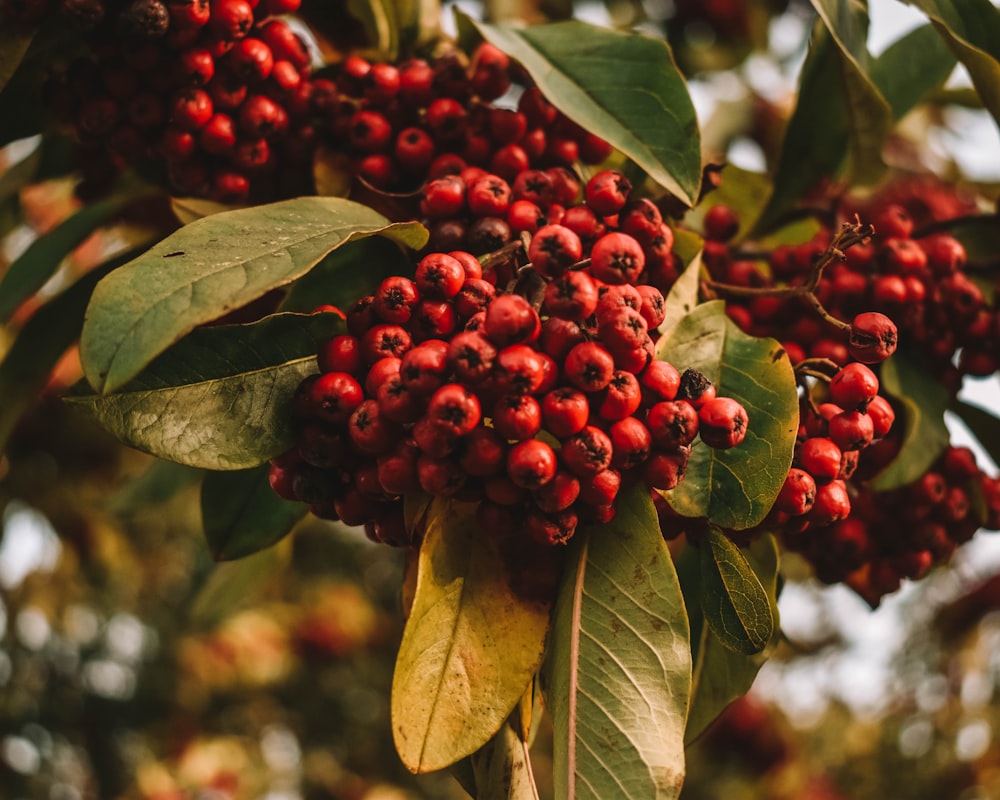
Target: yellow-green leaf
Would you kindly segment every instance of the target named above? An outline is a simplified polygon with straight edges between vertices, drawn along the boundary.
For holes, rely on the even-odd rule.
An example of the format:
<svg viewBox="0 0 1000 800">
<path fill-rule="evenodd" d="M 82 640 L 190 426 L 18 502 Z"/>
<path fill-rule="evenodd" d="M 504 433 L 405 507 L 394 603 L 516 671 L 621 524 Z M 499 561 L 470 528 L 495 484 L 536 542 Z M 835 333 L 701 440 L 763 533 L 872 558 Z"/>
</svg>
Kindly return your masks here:
<svg viewBox="0 0 1000 800">
<path fill-rule="evenodd" d="M 499 730 L 524 693 L 541 662 L 557 574 L 556 563 L 546 564 L 553 554 L 542 552 L 521 537 L 507 541 L 484 535 L 475 520 L 476 505 L 438 498 L 432 503 L 420 552 L 416 593 L 398 653 L 392 688 L 392 727 L 397 750 L 404 764 L 415 773 L 442 769 L 481 749 Z"/>
</svg>

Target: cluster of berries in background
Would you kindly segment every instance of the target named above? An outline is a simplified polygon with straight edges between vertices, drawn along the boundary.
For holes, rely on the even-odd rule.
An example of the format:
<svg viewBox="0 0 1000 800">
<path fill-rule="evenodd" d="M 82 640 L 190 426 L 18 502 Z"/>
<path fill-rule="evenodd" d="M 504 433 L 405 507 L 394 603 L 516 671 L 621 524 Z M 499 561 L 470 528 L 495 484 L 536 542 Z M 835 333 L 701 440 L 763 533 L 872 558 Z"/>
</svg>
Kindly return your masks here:
<svg viewBox="0 0 1000 800">
<path fill-rule="evenodd" d="M 876 364 L 885 359 L 879 347 L 864 347 L 864 333 L 883 343 L 901 337 L 933 378 L 957 392 L 964 375 L 985 376 L 995 372 L 1000 316 L 964 269 L 968 258 L 961 242 L 941 231 L 915 236 L 914 215 L 927 227 L 970 211 L 955 200 L 940 213 L 908 193 L 893 197 L 899 188 L 891 184 L 861 210 L 874 222 L 875 236 L 844 251 L 844 260 L 829 264 L 813 292 L 833 317 L 855 320 L 846 341 L 809 311 L 801 298 L 770 295 L 767 289 L 804 284 L 833 239 L 828 230 L 804 245 L 779 247 L 770 254 L 767 270 L 728 247 L 740 223 L 732 209 L 722 205 L 711 207 L 705 215 L 706 261 L 715 280 L 736 287 L 761 289 L 760 294 L 727 297 L 727 314 L 749 334 L 778 337 L 794 363 L 834 365 L 839 369 L 813 390 L 828 386 L 822 403 L 812 401 L 808 386 L 800 408 L 800 429 L 792 468 L 767 523 L 780 534 L 785 547 L 806 557 L 819 579 L 828 583 L 845 582 L 871 603 L 898 589 L 902 578 L 918 579 L 981 528 L 1000 529 L 1000 481 L 979 469 L 970 450 L 950 447 L 934 466 L 907 487 L 875 493 L 865 485 L 898 456 L 902 443 L 892 404 L 879 393 Z"/>
<path fill-rule="evenodd" d="M 361 178 L 376 189 L 401 193 L 419 191 L 427 180 L 459 174 L 468 167 L 479 167 L 511 182 L 530 168 L 602 163 L 612 152 L 607 142 L 576 125 L 551 105 L 505 53 L 485 42 L 469 56 L 454 48 L 431 61 L 415 57 L 400 64 L 373 63 L 354 55 L 345 60 L 336 76 L 337 103 L 328 122 L 332 145 L 337 151 L 351 154 Z M 515 83 L 520 95 L 516 109 L 491 104 L 509 92 Z M 323 91 L 329 95 L 332 82 L 323 80 Z"/>
<path fill-rule="evenodd" d="M 92 163 L 105 165 L 110 174 L 134 166 L 176 194 L 209 197 L 225 202 L 259 201 L 310 192 L 315 119 L 322 113 L 322 100 L 312 86 L 310 53 L 303 39 L 279 15 L 296 11 L 301 0 L 60 0 L 58 13 L 83 35 L 80 54 L 69 64 L 54 64 L 46 90 L 48 107 L 70 126 L 77 142 L 91 154 Z"/>
<path fill-rule="evenodd" d="M 403 521 L 402 495 L 414 491 L 478 502 L 483 529 L 499 532 L 521 529 L 546 545 L 567 542 L 582 521 L 610 521 L 620 486 L 639 479 L 658 491 L 674 488 L 683 477 L 695 436 L 712 448 L 732 448 L 744 440 L 748 425 L 747 412 L 736 400 L 719 396 L 704 375 L 654 358 L 654 337 L 666 314 L 663 294 L 645 281 L 644 247 L 631 234 L 611 229 L 586 242 L 571 228 L 553 223 L 537 230 L 520 259 L 515 247 L 509 259 L 476 259 L 469 251 L 429 252 L 417 263 L 414 278 L 387 277 L 373 295 L 360 299 L 346 314 L 348 332 L 323 344 L 318 355 L 320 373 L 302 383 L 295 406 L 302 428 L 296 448 L 272 461 L 271 484 L 280 495 L 309 503 L 318 515 L 364 526 L 374 540 L 395 544 L 411 543 Z M 619 172 L 603 171 L 587 182 L 585 209 L 628 220 L 628 185 Z M 485 182 L 507 185 L 498 175 L 483 176 L 473 187 Z M 663 222 L 648 223 L 650 240 Z"/>
<path fill-rule="evenodd" d="M 891 183 L 882 193 L 862 204 L 853 202 L 846 217 L 859 210 L 861 218 L 871 223 L 877 235 L 869 242 L 850 247 L 843 262 L 831 265 L 819 281 L 815 294 L 828 311 L 839 319 L 853 319 L 857 314 L 877 312 L 889 316 L 911 348 L 925 360 L 925 368 L 952 391 L 957 391 L 964 375 L 979 377 L 992 375 L 1000 364 L 1000 312 L 965 268 L 968 260 L 964 245 L 942 229 L 951 218 L 940 214 L 969 212 L 957 200 L 940 211 L 905 195 L 897 198 Z M 732 285 L 764 288 L 780 284 L 794 286 L 809 278 L 816 260 L 831 242 L 832 232 L 826 229 L 805 245 L 776 247 L 763 269 L 759 262 L 741 258 L 726 245 L 738 228 L 739 219 L 727 206 L 714 206 L 705 215 L 705 261 L 715 279 Z M 728 298 L 727 312 L 748 334 L 773 336 L 781 341 L 795 363 L 806 358 L 828 358 L 843 366 L 851 356 L 862 360 L 817 317 L 806 313 L 801 299 L 765 296 Z"/>
</svg>

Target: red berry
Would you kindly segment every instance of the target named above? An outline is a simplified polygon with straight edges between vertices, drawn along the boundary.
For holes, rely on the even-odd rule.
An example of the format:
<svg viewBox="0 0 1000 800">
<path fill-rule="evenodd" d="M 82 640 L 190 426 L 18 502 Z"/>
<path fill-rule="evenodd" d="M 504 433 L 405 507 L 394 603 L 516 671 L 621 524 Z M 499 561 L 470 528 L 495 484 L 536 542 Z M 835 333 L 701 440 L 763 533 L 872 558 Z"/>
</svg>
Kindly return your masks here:
<svg viewBox="0 0 1000 800">
<path fill-rule="evenodd" d="M 356 379 L 347 373 L 339 372 L 322 374 L 312 383 L 309 394 L 311 407 L 315 415 L 326 422 L 335 423 L 344 423 L 364 400 L 364 391 Z"/>
<path fill-rule="evenodd" d="M 654 440 L 659 447 L 670 450 L 689 445 L 698 434 L 699 422 L 699 414 L 693 405 L 686 400 L 660 402 L 649 409 L 646 423 Z"/>
<path fill-rule="evenodd" d="M 813 506 L 816 496 L 816 484 L 811 474 L 803 469 L 791 468 L 779 493 L 775 502 L 774 508 L 779 511 L 794 516 L 799 516 L 808 512 Z"/>
<path fill-rule="evenodd" d="M 610 426 L 609 433 L 613 447 L 612 465 L 617 469 L 624 470 L 633 469 L 646 460 L 649 456 L 652 445 L 652 437 L 647 427 L 635 417 L 627 416 L 615 422 Z"/>
<path fill-rule="evenodd" d="M 837 478 L 840 471 L 842 459 L 842 450 L 834 441 L 827 437 L 813 437 L 805 440 L 798 448 L 796 452 L 796 463 L 805 470 L 818 482 L 823 483 Z"/>
<path fill-rule="evenodd" d="M 500 295 L 491 303 L 486 311 L 485 332 L 490 339 L 501 347 L 507 345 L 535 340 L 540 332 L 541 324 L 538 314 L 526 299 L 516 294 Z"/>
<path fill-rule="evenodd" d="M 831 379 L 830 386 L 830 396 L 833 402 L 848 410 L 865 410 L 878 393 L 879 383 L 877 376 L 864 364 L 857 362 L 850 362 Z"/>
<path fill-rule="evenodd" d="M 533 438 L 541 428 L 541 409 L 537 400 L 529 395 L 521 394 L 506 394 L 494 406 L 492 419 L 495 430 L 506 439 L 519 441 Z"/>
<path fill-rule="evenodd" d="M 883 361 L 895 352 L 898 337 L 896 325 L 886 316 L 877 312 L 864 312 L 856 316 L 852 323 L 848 346 L 851 356 L 862 363 L 869 364 Z"/>
<path fill-rule="evenodd" d="M 597 279 L 609 284 L 636 284 L 645 266 L 645 256 L 642 248 L 636 239 L 626 233 L 613 232 L 604 235 L 594 244 L 591 253 L 591 273 Z"/>
<path fill-rule="evenodd" d="M 605 170 L 594 175 L 588 182 L 585 188 L 585 196 L 587 205 L 600 216 L 608 216 L 616 214 L 625 206 L 632 188 L 630 181 L 621 173 L 613 170 Z"/>
<path fill-rule="evenodd" d="M 538 230 L 532 237 L 528 250 L 528 256 L 535 270 L 544 277 L 554 278 L 563 274 L 574 264 L 582 258 L 583 247 L 579 237 L 571 230 L 561 225 L 546 225 Z"/>
<path fill-rule="evenodd" d="M 704 233 L 706 239 L 719 242 L 727 242 L 736 235 L 740 224 L 739 217 L 733 209 L 725 205 L 715 205 L 708 209 L 703 220 Z"/>
<path fill-rule="evenodd" d="M 610 467 L 613 451 L 612 441 L 605 432 L 594 426 L 587 426 L 562 442 L 561 456 L 563 463 L 570 472 L 582 478 L 588 478 Z"/>
<path fill-rule="evenodd" d="M 422 258 L 418 264 L 415 275 L 416 286 L 421 296 L 436 299 L 445 299 L 453 297 L 459 293 L 466 281 L 466 271 L 462 264 L 455 258 L 444 253 L 432 253 Z"/>
<path fill-rule="evenodd" d="M 598 293 L 595 282 L 586 271 L 578 270 L 568 272 L 550 282 L 545 290 L 544 303 L 546 311 L 552 316 L 560 319 L 572 321 L 583 321 L 594 313 L 598 304 Z"/>
<path fill-rule="evenodd" d="M 574 386 L 586 392 L 593 392 L 598 391 L 606 387 L 614 374 L 615 364 L 614 359 L 607 349 L 595 342 L 584 342 L 573 347 L 567 356 L 564 365 L 564 371 L 565 379 Z"/>
<path fill-rule="evenodd" d="M 555 453 L 550 445 L 538 439 L 533 439 L 520 442 L 510 449 L 507 458 L 507 469 L 509 477 L 516 485 L 529 490 L 537 489 L 552 480 L 556 473 L 557 461 Z"/>
<path fill-rule="evenodd" d="M 745 438 L 748 426 L 748 417 L 745 408 L 736 400 L 726 397 L 717 397 L 704 403 L 699 410 L 699 434 L 704 443 L 716 449 L 727 449 L 739 445 Z"/>
</svg>

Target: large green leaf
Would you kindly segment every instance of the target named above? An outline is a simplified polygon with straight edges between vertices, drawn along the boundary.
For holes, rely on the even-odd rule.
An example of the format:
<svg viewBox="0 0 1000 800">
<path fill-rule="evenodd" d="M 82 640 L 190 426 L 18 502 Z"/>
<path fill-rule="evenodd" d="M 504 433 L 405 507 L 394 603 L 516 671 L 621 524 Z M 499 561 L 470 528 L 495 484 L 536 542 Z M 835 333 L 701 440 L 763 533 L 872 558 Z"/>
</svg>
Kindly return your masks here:
<svg viewBox="0 0 1000 800">
<path fill-rule="evenodd" d="M 880 375 L 881 387 L 903 410 L 903 420 L 897 419 L 895 425 L 904 424 L 902 446 L 893 461 L 870 482 L 870 488 L 881 491 L 896 488 L 912 482 L 926 472 L 946 448 L 951 438 L 944 421 L 944 413 L 949 408 L 950 396 L 948 390 L 927 371 L 900 352 L 883 363 Z"/>
<path fill-rule="evenodd" d="M 1000 11 L 988 0 L 910 0 L 929 16 L 940 34 L 959 60 L 964 64 L 983 103 L 1000 125 Z"/>
<path fill-rule="evenodd" d="M 332 252 L 307 274 L 293 284 L 281 305 L 281 310 L 288 311 L 308 312 L 320 305 L 328 303 L 347 310 L 354 301 L 375 291 L 382 280 L 391 275 L 412 274 L 413 266 L 409 256 L 394 242 L 382 237 L 370 237 Z"/>
<path fill-rule="evenodd" d="M 517 29 L 472 21 L 483 37 L 521 63 L 544 94 L 560 111 L 587 130 L 602 137 L 644 169 L 651 178 L 689 205 L 693 205 L 699 191 L 702 164 L 697 116 L 686 86 L 665 41 L 638 34 L 607 30 L 576 20 Z"/>
<path fill-rule="evenodd" d="M 810 50 L 800 76 L 796 106 L 787 126 L 775 172 L 772 192 L 755 225 L 755 236 L 767 232 L 779 224 L 786 213 L 795 207 L 805 194 L 824 178 L 835 174 L 842 163 L 850 133 L 848 104 L 843 88 L 839 54 L 832 38 L 824 29 L 815 31 Z"/>
<path fill-rule="evenodd" d="M 39 290 L 55 272 L 66 257 L 95 230 L 110 222 L 129 201 L 134 198 L 134 194 L 123 194 L 83 207 L 52 230 L 36 239 L 17 259 L 12 262 L 0 281 L 0 321 L 8 319 L 21 303 Z"/>
<path fill-rule="evenodd" d="M 994 461 L 1000 464 L 1000 419 L 993 413 L 976 405 L 956 400 L 951 404 L 951 410 L 959 416 Z"/>
<path fill-rule="evenodd" d="M 201 504 L 203 528 L 212 556 L 218 561 L 232 560 L 244 557 L 271 546 L 284 538 L 306 513 L 306 505 L 287 501 L 279 497 L 271 490 L 268 479 L 269 468 L 266 463 L 252 469 L 224 472 L 210 472 L 206 474 L 201 489 Z"/>
<path fill-rule="evenodd" d="M 302 315 L 281 313 L 249 325 L 229 325 L 198 329 L 162 355 L 119 392 L 111 395 L 85 394 L 68 398 L 73 404 L 94 416 L 103 426 L 131 446 L 166 459 L 211 470 L 235 470 L 251 468 L 286 449 L 293 440 L 291 399 L 297 386 L 308 375 L 316 372 L 317 342 L 342 330 L 342 320 L 335 314 Z"/>
<path fill-rule="evenodd" d="M 658 343 L 657 357 L 668 360 L 679 369 L 696 368 L 717 385 L 718 394 L 735 398 L 748 410 L 749 428 L 743 443 L 729 450 L 715 450 L 695 440 L 685 479 L 666 496 L 672 507 L 686 517 L 705 517 L 723 528 L 742 529 L 757 526 L 770 510 L 791 465 L 797 429 L 798 398 L 792 365 L 780 345 L 773 339 L 751 337 L 743 333 L 727 318 L 722 300 L 702 304 L 673 327 Z"/>
<path fill-rule="evenodd" d="M 688 609 L 692 616 L 692 631 L 693 643 L 697 644 L 695 655 L 692 701 L 684 741 L 689 744 L 720 714 L 729 703 L 746 693 L 780 637 L 777 600 L 779 556 L 776 541 L 770 534 L 765 534 L 750 546 L 741 551 L 765 591 L 774 625 L 768 648 L 754 655 L 743 655 L 725 646 L 708 625 L 703 625 L 699 600 L 702 591 L 700 557 L 695 548 L 686 546 L 678 557 L 678 569 Z"/>
<path fill-rule="evenodd" d="M 839 0 L 810 0 L 833 39 L 839 58 L 843 89 L 846 95 L 850 129 L 848 144 L 851 156 L 851 174 L 854 181 L 867 185 L 875 182 L 885 169 L 881 155 L 882 146 L 891 125 L 891 108 L 869 75 L 871 57 L 867 49 L 867 37 L 869 20 L 867 8 L 863 3 L 846 3 Z"/>
<path fill-rule="evenodd" d="M 574 539 L 557 602 L 543 685 L 554 726 L 554 778 L 556 798 L 647 800 L 678 797 L 685 775 L 683 736 L 691 686 L 691 657 L 688 621 L 674 566 L 661 535 L 647 488 L 636 486 L 619 495 L 616 518 L 610 523 L 581 530 Z"/>
<path fill-rule="evenodd" d="M 19 417 L 25 412 L 45 385 L 53 368 L 61 357 L 77 340 L 87 304 L 98 280 L 137 254 L 136 249 L 96 267 L 35 312 L 24 325 L 0 364 L 0 450 L 2 450 Z"/>
<path fill-rule="evenodd" d="M 392 689 L 392 725 L 396 746 L 403 763 L 417 773 L 445 768 L 482 748 L 499 730 L 525 692 L 541 662 L 558 573 L 551 548 L 534 547 L 520 536 L 507 541 L 483 534 L 475 520 L 476 505 L 438 498 L 433 501 L 420 551 L 416 593 L 397 657 Z"/>
<path fill-rule="evenodd" d="M 954 68 L 957 59 L 932 25 L 925 25 L 912 31 L 892 44 L 872 63 L 870 74 L 872 79 L 891 106 L 893 119 L 898 120 L 936 89 L 943 85 Z"/>
<path fill-rule="evenodd" d="M 765 590 L 742 552 L 723 532 L 712 526 L 701 545 L 701 605 L 705 620 L 714 635 L 729 649 L 744 655 L 751 655 L 761 652 L 769 642 L 774 632 L 774 622 Z"/>
<path fill-rule="evenodd" d="M 385 218 L 365 206 L 340 198 L 308 197 L 216 214 L 190 223 L 98 284 L 89 307 L 81 341 L 81 355 L 87 379 L 99 393 L 113 392 L 135 377 L 150 361 L 197 326 L 217 318 L 301 277 L 332 251 L 356 239 L 379 233 L 416 249 L 424 245 L 428 232 L 417 223 L 390 224 Z"/>
</svg>

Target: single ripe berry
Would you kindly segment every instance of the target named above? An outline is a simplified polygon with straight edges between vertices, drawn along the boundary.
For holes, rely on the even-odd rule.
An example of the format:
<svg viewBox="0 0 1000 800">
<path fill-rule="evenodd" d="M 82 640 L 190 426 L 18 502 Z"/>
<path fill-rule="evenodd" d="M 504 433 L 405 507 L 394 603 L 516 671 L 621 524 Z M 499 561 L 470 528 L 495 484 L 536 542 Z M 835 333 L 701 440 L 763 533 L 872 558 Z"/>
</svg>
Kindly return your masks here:
<svg viewBox="0 0 1000 800">
<path fill-rule="evenodd" d="M 600 237 L 591 249 L 591 272 L 594 278 L 613 285 L 637 283 L 645 265 L 645 257 L 642 247 L 636 239 L 626 233 L 612 232 Z"/>
<path fill-rule="evenodd" d="M 745 409 L 738 401 L 727 397 L 717 397 L 704 403 L 699 410 L 699 434 L 704 443 L 716 449 L 729 449 L 741 443 L 745 437 L 748 425 L 748 417 Z"/>
<path fill-rule="evenodd" d="M 774 508 L 779 511 L 794 516 L 799 516 L 808 512 L 812 507 L 816 498 L 816 484 L 811 474 L 805 470 L 792 467 L 789 472 L 775 502 Z"/>
<path fill-rule="evenodd" d="M 865 410 L 870 402 L 878 395 L 879 382 L 877 377 L 871 369 L 859 362 L 850 362 L 831 379 L 830 386 L 830 396 L 833 402 L 839 405 L 846 410 Z"/>
<path fill-rule="evenodd" d="M 842 450 L 834 441 L 827 437 L 812 437 L 805 440 L 797 449 L 795 459 L 799 467 L 806 471 L 818 482 L 823 483 L 837 478 L 840 471 L 842 459 Z"/>
<path fill-rule="evenodd" d="M 550 445 L 538 439 L 531 439 L 519 443 L 510 449 L 507 458 L 507 471 L 510 478 L 516 485 L 529 490 L 539 489 L 554 478 L 557 467 L 556 454 Z"/>
<path fill-rule="evenodd" d="M 538 336 L 542 325 L 537 312 L 525 298 L 516 294 L 499 295 L 486 309 L 485 332 L 491 341 L 502 347 L 511 344 L 534 341 Z"/>
<path fill-rule="evenodd" d="M 699 415 L 697 410 L 690 402 L 679 400 L 661 402 L 654 405 L 649 409 L 646 423 L 656 444 L 663 449 L 672 450 L 689 445 L 698 433 L 699 425 Z"/>
<path fill-rule="evenodd" d="M 585 194 L 586 204 L 597 214 L 602 217 L 617 214 L 625 205 L 632 188 L 630 181 L 621 173 L 613 170 L 605 170 L 593 176 L 588 182 L 585 188 Z"/>
<path fill-rule="evenodd" d="M 453 297 L 459 293 L 466 281 L 466 272 L 461 262 L 455 258 L 444 253 L 432 253 L 422 258 L 418 264 L 415 275 L 416 287 L 422 297 L 437 299 L 447 299 Z"/>
<path fill-rule="evenodd" d="M 852 322 L 848 345 L 850 355 L 858 361 L 866 364 L 879 363 L 893 354 L 897 346 L 898 336 L 896 325 L 886 316 L 877 312 L 864 312 L 856 316 Z"/>
<path fill-rule="evenodd" d="M 356 379 L 347 373 L 334 372 L 321 375 L 311 384 L 309 395 L 312 408 L 316 416 L 329 423 L 344 423 L 364 400 L 364 391 Z"/>
<path fill-rule="evenodd" d="M 733 209 L 725 205 L 714 205 L 706 212 L 703 224 L 705 238 L 712 241 L 721 242 L 727 242 L 735 236 L 739 228 L 739 217 Z"/>
<path fill-rule="evenodd" d="M 433 394 L 427 406 L 427 418 L 436 424 L 440 425 L 458 436 L 469 434 L 481 421 L 481 409 L 477 396 L 462 385 L 453 383 L 444 385 Z"/>
<path fill-rule="evenodd" d="M 538 230 L 532 238 L 528 250 L 528 256 L 534 269 L 545 278 L 556 278 L 565 273 L 570 267 L 581 259 L 583 254 L 583 247 L 579 236 L 571 230 L 561 225 L 546 225 Z"/>
<path fill-rule="evenodd" d="M 561 456 L 564 466 L 575 475 L 582 478 L 589 478 L 610 467 L 613 453 L 613 445 L 609 436 L 602 430 L 594 426 L 586 426 L 576 434 L 562 442 Z"/>
<path fill-rule="evenodd" d="M 591 341 L 575 345 L 567 355 L 564 365 L 564 375 L 566 380 L 578 389 L 587 392 L 595 392 L 605 388 L 611 380 L 615 370 L 615 362 L 613 356 L 601 344 Z"/>
</svg>

